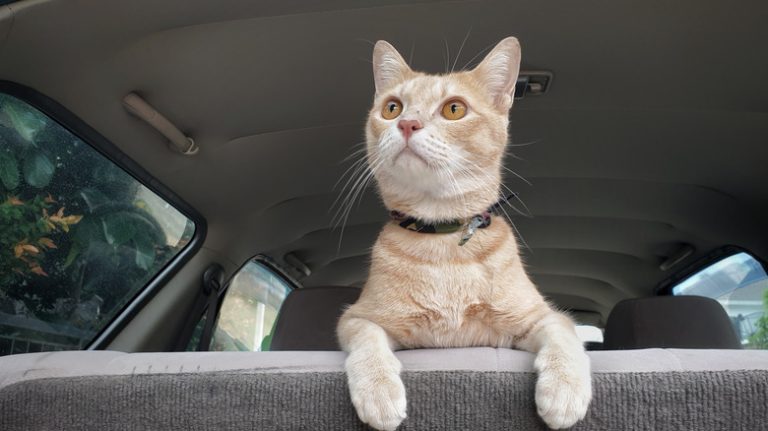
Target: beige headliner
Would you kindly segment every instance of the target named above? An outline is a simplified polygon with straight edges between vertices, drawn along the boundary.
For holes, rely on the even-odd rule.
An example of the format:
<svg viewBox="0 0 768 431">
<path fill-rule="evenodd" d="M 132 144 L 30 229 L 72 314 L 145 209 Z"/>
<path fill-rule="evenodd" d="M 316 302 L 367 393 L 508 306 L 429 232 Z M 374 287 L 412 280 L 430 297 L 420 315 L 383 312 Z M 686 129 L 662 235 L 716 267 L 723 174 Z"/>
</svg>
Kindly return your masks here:
<svg viewBox="0 0 768 431">
<path fill-rule="evenodd" d="M 460 1 L 389 2 L 384 8 L 370 1 L 187 1 L 126 0 L 28 1 L 0 7 L 0 78 L 27 85 L 57 100 L 91 125 L 200 211 L 208 221 L 207 249 L 235 265 L 262 251 L 279 260 L 291 250 L 314 270 L 304 284 L 361 284 L 365 278 L 367 252 L 386 214 L 371 191 L 351 215 L 341 250 L 337 252 L 338 231 L 331 232 L 328 209 L 337 194 L 330 189 L 348 164 L 339 163 L 362 138 L 362 127 L 373 91 L 370 67 L 371 40 L 387 39 L 412 58 L 416 68 L 443 72 L 446 40 L 452 61 L 468 29 L 472 29 L 457 65 L 506 35 L 516 35 L 523 44 L 523 69 L 553 70 L 556 79 L 548 95 L 518 101 L 511 116 L 514 143 L 537 143 L 512 149 L 526 161 L 509 158 L 508 166 L 532 181 L 531 187 L 511 176 L 507 183 L 530 207 L 535 217 L 515 221 L 532 250 L 525 258 L 541 289 L 563 307 L 600 313 L 584 320 L 598 321 L 621 298 L 651 295 L 657 282 L 670 275 L 657 268 L 682 242 L 694 245 L 697 252 L 685 264 L 723 244 L 738 244 L 766 256 L 768 128 L 768 25 L 768 9 L 762 1 L 740 2 L 738 6 L 719 1 L 635 2 L 631 7 L 622 2 Z M 121 108 L 121 97 L 135 90 L 201 145 L 198 156 L 186 157 L 170 152 L 160 136 Z"/>
</svg>

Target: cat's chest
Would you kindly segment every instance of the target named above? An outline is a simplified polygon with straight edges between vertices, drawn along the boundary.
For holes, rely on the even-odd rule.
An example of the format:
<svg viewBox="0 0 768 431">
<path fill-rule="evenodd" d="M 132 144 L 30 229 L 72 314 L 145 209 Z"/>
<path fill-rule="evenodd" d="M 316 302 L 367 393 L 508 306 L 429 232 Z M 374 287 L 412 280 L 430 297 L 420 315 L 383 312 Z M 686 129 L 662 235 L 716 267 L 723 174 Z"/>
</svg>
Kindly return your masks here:
<svg viewBox="0 0 768 431">
<path fill-rule="evenodd" d="M 480 345 L 494 345 L 493 321 L 498 311 L 494 308 L 509 289 L 512 274 L 520 269 L 509 263 L 517 254 L 510 236 L 505 234 L 501 225 L 483 231 L 462 247 L 457 245 L 451 236 L 429 235 L 411 239 L 412 233 L 403 233 L 403 229 L 384 231 L 374 250 L 368 288 L 380 295 L 378 302 L 392 304 L 381 321 L 390 334 L 405 347 L 454 347 Z"/>
<path fill-rule="evenodd" d="M 402 297 L 402 305 L 394 333 L 396 339 L 403 345 L 409 347 L 436 347 L 480 345 L 488 345 L 495 312 L 492 302 L 493 285 L 489 284 L 482 268 L 469 269 L 464 267 L 460 274 L 455 269 L 439 269 L 443 274 L 424 277 L 423 283 L 414 283 Z"/>
</svg>

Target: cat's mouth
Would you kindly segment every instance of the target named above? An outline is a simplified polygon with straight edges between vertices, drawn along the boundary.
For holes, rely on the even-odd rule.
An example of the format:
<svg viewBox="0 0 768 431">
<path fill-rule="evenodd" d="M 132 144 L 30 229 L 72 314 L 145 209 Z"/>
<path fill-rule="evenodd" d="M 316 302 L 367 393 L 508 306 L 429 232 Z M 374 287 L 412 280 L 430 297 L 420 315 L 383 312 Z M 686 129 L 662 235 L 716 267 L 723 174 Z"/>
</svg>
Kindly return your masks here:
<svg viewBox="0 0 768 431">
<path fill-rule="evenodd" d="M 417 152 L 410 146 L 406 145 L 396 156 L 393 163 L 397 163 L 400 160 L 404 158 L 413 158 L 417 159 L 423 163 L 428 166 L 430 165 L 426 159 Z"/>
</svg>

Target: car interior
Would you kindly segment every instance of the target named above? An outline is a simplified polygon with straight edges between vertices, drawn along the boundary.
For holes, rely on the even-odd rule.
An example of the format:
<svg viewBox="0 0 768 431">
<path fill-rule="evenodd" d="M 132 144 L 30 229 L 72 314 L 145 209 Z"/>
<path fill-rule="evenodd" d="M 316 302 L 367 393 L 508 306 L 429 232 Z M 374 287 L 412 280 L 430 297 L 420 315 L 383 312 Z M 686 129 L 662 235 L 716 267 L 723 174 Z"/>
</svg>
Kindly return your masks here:
<svg viewBox="0 0 768 431">
<path fill-rule="evenodd" d="M 186 385 L 266 384 L 262 380 L 243 382 L 236 369 L 270 377 L 269 385 L 250 388 L 262 404 L 246 406 L 224 389 L 199 405 L 227 405 L 221 412 L 187 416 L 181 427 L 244 429 L 232 417 L 257 417 L 262 429 L 305 429 L 309 422 L 291 422 L 279 414 L 291 397 L 312 397 L 314 390 L 339 404 L 297 408 L 296 417 L 314 417 L 316 429 L 358 429 L 353 410 L 336 417 L 333 409 L 348 405 L 334 327 L 343 308 L 357 299 L 368 275 L 370 251 L 381 227 L 390 220 L 372 181 L 361 181 L 356 164 L 374 91 L 370 60 L 374 42 L 387 39 L 415 69 L 439 74 L 473 67 L 496 42 L 513 34 L 522 44 L 522 66 L 511 114 L 504 183 L 509 203 L 496 215 L 513 223 L 528 274 L 551 304 L 571 314 L 592 357 L 598 394 L 582 429 L 755 429 L 768 423 L 768 6 L 755 0 L 737 4 L 705 1 L 610 3 L 593 1 L 554 4 L 533 1 L 336 1 L 0 0 L 0 429 L 46 429 L 42 413 L 31 415 L 20 399 L 48 400 L 47 413 L 78 402 L 61 394 L 92 393 L 151 382 L 154 397 L 177 397 L 179 377 Z M 492 348 L 452 352 L 399 352 L 407 369 L 449 373 L 443 382 L 462 386 L 460 375 L 473 369 L 476 391 L 461 402 L 480 406 L 475 414 L 461 416 L 453 410 L 435 419 L 418 414 L 419 401 L 447 395 L 420 373 L 407 374 L 413 414 L 405 429 L 458 429 L 494 416 L 496 425 L 524 418 L 520 429 L 540 429 L 532 404 L 531 358 L 522 352 L 492 353 Z M 756 409 L 744 417 L 731 402 L 690 411 L 686 420 L 660 413 L 675 395 L 660 395 L 651 402 L 657 417 L 610 404 L 634 395 L 614 388 L 629 387 L 635 373 L 656 372 L 647 387 L 721 387 L 697 380 L 702 372 L 723 373 L 739 385 L 739 402 Z M 136 429 L 163 429 L 180 416 L 158 414 L 154 421 L 111 411 L 108 425 L 61 413 L 66 429 L 116 429 L 135 420 Z M 485 401 L 501 384 L 519 385 L 519 393 L 503 400 L 526 412 L 515 420 Z M 316 379 L 305 381 L 279 369 L 311 371 Z M 151 401 L 125 395 L 138 409 L 152 410 Z M 153 377 L 153 370 L 171 369 L 178 374 Z M 695 375 L 680 383 L 673 371 Z M 346 196 L 355 203 L 348 208 L 340 204 Z M 26 374 L 28 367 L 50 371 Z"/>
</svg>

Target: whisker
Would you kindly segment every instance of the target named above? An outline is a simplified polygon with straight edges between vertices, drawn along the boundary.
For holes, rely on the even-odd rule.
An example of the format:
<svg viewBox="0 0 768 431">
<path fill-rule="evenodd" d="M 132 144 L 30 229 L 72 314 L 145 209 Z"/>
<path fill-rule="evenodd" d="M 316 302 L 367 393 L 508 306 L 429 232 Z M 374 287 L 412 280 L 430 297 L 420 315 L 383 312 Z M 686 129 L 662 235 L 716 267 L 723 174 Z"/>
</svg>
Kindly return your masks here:
<svg viewBox="0 0 768 431">
<path fill-rule="evenodd" d="M 364 176 L 366 171 L 368 168 L 367 157 L 363 157 L 354 163 L 347 171 L 353 170 L 349 176 L 349 178 L 344 185 L 336 199 L 331 206 L 333 209 L 338 203 L 339 205 L 334 215 L 332 222 L 336 226 L 338 226 L 338 219 L 343 212 L 350 195 L 354 189 L 354 186 L 358 180 Z M 374 154 L 374 160 L 376 157 Z"/>
<path fill-rule="evenodd" d="M 445 73 L 448 73 L 450 61 L 450 56 L 449 47 L 448 43 L 447 38 L 444 38 L 445 52 L 446 56 L 445 57 Z"/>
<path fill-rule="evenodd" d="M 342 195 L 352 180 L 357 174 L 364 164 L 364 158 L 361 158 L 353 163 L 339 178 L 332 188 L 332 190 L 336 190 L 339 185 L 346 178 L 347 178 L 346 182 L 339 192 L 339 195 Z M 335 206 L 336 202 L 338 201 L 338 197 L 333 203 L 331 207 Z"/>
<path fill-rule="evenodd" d="M 517 144 L 511 143 L 511 142 L 507 144 L 507 147 L 521 147 L 533 145 L 538 143 L 542 141 L 541 139 L 537 139 L 537 140 L 525 142 L 526 143 Z"/>
<path fill-rule="evenodd" d="M 455 69 L 456 64 L 459 58 L 465 44 L 469 37 L 472 30 L 472 26 L 470 26 L 467 33 L 462 42 L 458 51 L 458 53 L 455 59 L 451 68 L 452 73 Z"/>
<path fill-rule="evenodd" d="M 344 189 L 337 199 L 333 206 L 337 208 L 334 214 L 332 221 L 333 228 L 335 229 L 340 226 L 349 205 L 349 201 L 352 194 L 354 190 L 354 185 L 346 189 Z M 354 177 L 356 182 L 365 175 L 367 171 L 367 166 L 365 170 L 361 170 L 359 176 Z"/>
<path fill-rule="evenodd" d="M 522 216 L 529 218 L 534 218 L 531 211 L 526 204 L 522 201 L 517 193 L 513 191 L 503 183 L 501 183 L 501 187 L 502 187 L 515 199 L 522 205 L 525 210 L 525 212 L 522 211 L 509 201 L 507 197 L 503 197 L 504 203 L 513 208 L 516 212 Z"/>
<path fill-rule="evenodd" d="M 533 251 L 525 240 L 521 233 L 509 215 L 503 207 L 501 207 L 501 208 L 505 215 L 511 226 L 515 232 L 516 236 L 520 241 L 526 249 L 528 249 L 533 255 Z"/>
<path fill-rule="evenodd" d="M 483 49 L 473 56 L 470 60 L 466 62 L 462 68 L 462 70 L 466 69 L 468 65 L 474 61 L 478 56 L 482 55 L 492 48 L 495 44 L 494 42 Z"/>
<path fill-rule="evenodd" d="M 519 174 L 503 165 L 501 165 L 502 168 L 507 171 L 511 173 L 518 178 L 527 184 L 527 185 L 532 186 L 533 184 L 529 181 L 523 177 Z"/>
<path fill-rule="evenodd" d="M 474 181 L 481 184 L 487 182 L 482 180 L 491 180 L 490 176 L 481 169 L 473 162 L 458 154 L 459 159 L 465 163 L 475 168 L 484 178 L 478 178 L 478 175 L 468 169 L 464 169 L 462 173 L 469 176 Z M 510 206 L 514 210 L 521 215 L 529 218 L 533 217 L 532 213 L 516 192 L 512 191 L 504 182 L 500 182 L 499 186 L 504 188 L 508 192 L 524 207 L 525 211 L 522 211 L 509 201 L 505 199 L 506 204 Z M 490 187 L 486 187 L 485 191 L 492 191 Z M 512 171 L 505 167 L 503 167 L 513 173 Z"/>
<path fill-rule="evenodd" d="M 343 236 L 347 221 L 356 200 L 359 194 L 361 200 L 364 191 L 369 181 L 374 175 L 376 171 L 383 164 L 383 160 L 381 158 L 374 161 L 371 166 L 367 168 L 367 174 L 361 175 L 360 177 L 350 190 L 350 191 L 355 190 L 350 199 L 349 198 L 345 199 L 345 209 L 339 222 L 341 225 L 339 240 L 337 249 L 337 253 L 340 253 L 343 240 Z"/>
<path fill-rule="evenodd" d="M 372 41 L 364 38 L 357 38 L 354 40 L 365 42 L 371 45 L 371 46 L 375 46 L 375 42 Z"/>
<path fill-rule="evenodd" d="M 366 157 L 364 156 L 351 164 L 350 168 L 347 168 L 333 187 L 332 190 L 335 190 L 337 187 L 344 179 L 349 172 L 350 177 L 342 188 L 341 191 L 343 192 L 352 179 L 356 176 L 359 170 L 365 165 L 366 161 Z"/>
<path fill-rule="evenodd" d="M 339 163 L 342 164 L 354 158 L 359 154 L 367 152 L 367 148 L 364 147 L 356 150 L 346 157 Z"/>
</svg>

